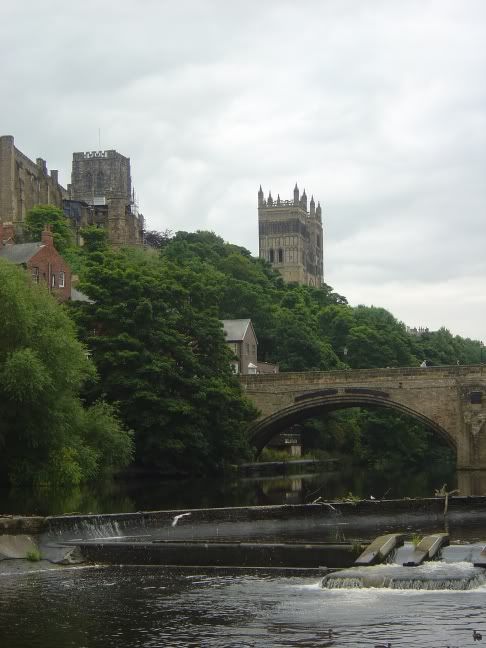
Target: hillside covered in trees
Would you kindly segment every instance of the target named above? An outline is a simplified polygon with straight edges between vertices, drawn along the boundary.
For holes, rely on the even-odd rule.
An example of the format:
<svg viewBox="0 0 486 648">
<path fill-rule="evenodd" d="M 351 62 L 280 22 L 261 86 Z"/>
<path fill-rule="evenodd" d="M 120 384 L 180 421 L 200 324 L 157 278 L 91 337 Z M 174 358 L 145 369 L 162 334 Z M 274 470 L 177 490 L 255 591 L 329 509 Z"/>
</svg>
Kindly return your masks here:
<svg viewBox="0 0 486 648">
<path fill-rule="evenodd" d="M 256 412 L 241 397 L 235 379 L 231 374 L 219 319 L 252 318 L 258 339 L 258 359 L 279 364 L 281 371 L 329 370 L 343 368 L 418 366 L 425 358 L 429 364 L 472 364 L 480 361 L 479 342 L 455 336 L 445 329 L 415 337 L 407 333 L 406 326 L 381 307 L 349 306 L 345 298 L 326 285 L 316 288 L 285 284 L 266 262 L 208 232 L 179 232 L 174 236 L 158 234 L 149 250 L 114 250 L 106 248 L 98 231 L 86 232 L 86 245 L 73 260 L 82 276 L 82 288 L 96 303 L 82 306 L 74 312 L 82 338 L 91 350 L 101 378 L 91 397 L 117 402 L 125 424 L 135 431 L 138 463 L 166 470 L 203 471 L 252 456 L 243 431 Z M 399 464 L 419 466 L 435 456 L 443 460 L 449 450 L 437 448 L 431 432 L 418 423 L 389 412 L 351 410 L 330 415 L 327 419 L 306 422 L 303 431 L 306 448 L 316 454 L 354 456 L 354 460 L 380 467 Z"/>
<path fill-rule="evenodd" d="M 381 307 L 352 306 L 328 285 L 315 288 L 285 284 L 267 262 L 209 232 L 150 233 L 146 249 L 108 248 L 103 230 L 93 227 L 83 230 L 84 247 L 74 247 L 61 235 L 58 243 L 80 280 L 79 287 L 92 301 L 59 306 L 37 286 L 28 286 L 18 272 L 3 266 L 3 290 L 13 306 L 1 312 L 1 329 L 18 340 L 19 349 L 13 354 L 5 344 L 0 351 L 0 391 L 4 401 L 17 399 L 0 431 L 3 469 L 12 481 L 82 481 L 96 476 L 105 465 L 114 470 L 129 462 L 133 435 L 135 468 L 143 470 L 177 474 L 203 474 L 252 457 L 245 430 L 258 414 L 242 394 L 230 367 L 231 353 L 224 341 L 221 319 L 251 318 L 258 337 L 258 359 L 279 364 L 281 371 L 330 370 L 344 368 L 418 366 L 425 358 L 429 364 L 471 364 L 480 362 L 480 342 L 454 336 L 445 329 L 412 337 L 404 325 Z M 448 451 L 436 447 L 431 433 L 416 422 L 390 412 L 353 410 L 334 413 L 324 419 L 305 422 L 303 428 L 304 448 L 318 456 L 341 456 L 374 467 L 421 466 L 435 458 L 445 462 Z M 54 351 L 34 348 L 25 308 L 36 315 L 35 331 L 45 326 L 52 330 L 46 338 Z M 69 383 L 64 386 L 62 402 L 51 394 L 50 384 L 62 384 L 62 370 L 56 357 L 67 362 Z M 53 376 L 37 381 L 34 372 L 51 371 Z M 40 421 L 37 426 L 23 423 L 24 419 Z M 50 469 L 42 472 L 48 456 Z M 46 367 L 37 364 L 40 356 Z M 35 436 L 43 434 L 42 443 Z"/>
</svg>

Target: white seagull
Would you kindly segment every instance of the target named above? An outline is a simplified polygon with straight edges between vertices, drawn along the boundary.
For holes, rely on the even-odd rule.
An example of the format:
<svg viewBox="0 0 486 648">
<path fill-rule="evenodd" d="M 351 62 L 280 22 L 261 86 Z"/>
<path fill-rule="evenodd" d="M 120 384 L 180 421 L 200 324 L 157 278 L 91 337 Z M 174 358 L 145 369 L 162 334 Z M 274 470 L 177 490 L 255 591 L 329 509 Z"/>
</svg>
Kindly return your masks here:
<svg viewBox="0 0 486 648">
<path fill-rule="evenodd" d="M 180 519 L 186 516 L 190 516 L 192 514 L 189 512 L 187 513 L 185 513 L 177 515 L 173 518 L 171 525 L 173 527 L 175 527 Z"/>
</svg>

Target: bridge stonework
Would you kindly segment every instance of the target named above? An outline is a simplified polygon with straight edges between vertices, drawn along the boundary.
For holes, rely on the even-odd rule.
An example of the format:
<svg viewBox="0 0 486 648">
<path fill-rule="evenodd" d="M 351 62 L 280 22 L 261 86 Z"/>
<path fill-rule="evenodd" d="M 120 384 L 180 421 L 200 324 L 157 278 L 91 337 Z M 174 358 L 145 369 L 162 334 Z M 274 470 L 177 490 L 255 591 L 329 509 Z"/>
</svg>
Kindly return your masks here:
<svg viewBox="0 0 486 648">
<path fill-rule="evenodd" d="M 260 451 L 277 433 L 302 420 L 334 410 L 352 407 L 384 407 L 408 414 L 429 426 L 455 449 L 458 469 L 486 469 L 486 365 L 467 366 L 349 370 L 318 372 L 287 373 L 241 376 L 240 380 L 243 391 L 259 410 L 260 415 L 249 431 L 253 445 Z"/>
</svg>

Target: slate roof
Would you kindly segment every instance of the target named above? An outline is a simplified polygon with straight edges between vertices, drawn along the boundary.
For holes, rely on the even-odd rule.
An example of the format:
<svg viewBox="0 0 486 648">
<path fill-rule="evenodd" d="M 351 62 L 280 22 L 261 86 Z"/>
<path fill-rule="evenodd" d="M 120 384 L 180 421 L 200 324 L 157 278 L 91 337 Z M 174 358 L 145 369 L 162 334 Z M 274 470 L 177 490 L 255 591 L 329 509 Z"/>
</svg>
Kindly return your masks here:
<svg viewBox="0 0 486 648">
<path fill-rule="evenodd" d="M 44 247 L 44 244 L 40 242 L 30 242 L 32 243 L 14 244 L 8 244 L 0 248 L 0 258 L 3 258 L 15 264 L 22 264 L 27 262 L 38 252 L 40 248 Z"/>
<path fill-rule="evenodd" d="M 92 303 L 96 303 L 85 294 L 73 287 L 71 287 L 71 301 L 73 301 L 84 302 L 94 304 Z"/>
<path fill-rule="evenodd" d="M 246 319 L 240 319 L 222 320 L 224 333 L 225 337 L 228 342 L 234 342 L 243 340 L 249 326 L 253 328 L 250 318 Z"/>
</svg>

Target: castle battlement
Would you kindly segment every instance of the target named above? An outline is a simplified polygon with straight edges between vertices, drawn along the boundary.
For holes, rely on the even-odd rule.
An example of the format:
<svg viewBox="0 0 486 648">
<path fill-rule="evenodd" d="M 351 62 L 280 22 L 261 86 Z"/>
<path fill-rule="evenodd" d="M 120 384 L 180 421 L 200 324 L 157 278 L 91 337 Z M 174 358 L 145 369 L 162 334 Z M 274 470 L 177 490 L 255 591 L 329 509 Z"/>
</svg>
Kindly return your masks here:
<svg viewBox="0 0 486 648">
<path fill-rule="evenodd" d="M 98 150 L 100 151 L 77 152 L 73 153 L 73 160 L 82 160 L 114 158 L 119 157 L 127 159 L 115 150 Z"/>
</svg>

